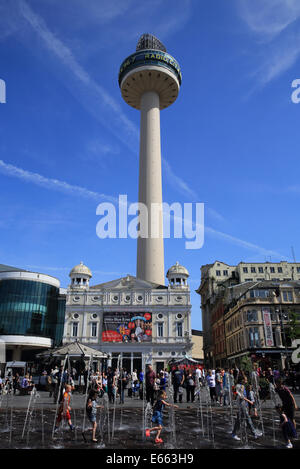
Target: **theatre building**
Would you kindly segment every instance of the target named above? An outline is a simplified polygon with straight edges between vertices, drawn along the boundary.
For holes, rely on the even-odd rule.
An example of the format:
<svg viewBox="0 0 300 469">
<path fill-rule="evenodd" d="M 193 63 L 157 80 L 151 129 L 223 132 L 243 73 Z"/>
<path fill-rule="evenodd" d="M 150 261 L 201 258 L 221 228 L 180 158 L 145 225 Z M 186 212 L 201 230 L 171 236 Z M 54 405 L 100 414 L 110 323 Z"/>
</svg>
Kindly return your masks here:
<svg viewBox="0 0 300 469">
<path fill-rule="evenodd" d="M 168 286 L 162 285 L 142 280 L 130 275 L 98 285 L 89 285 L 93 273 L 82 262 L 70 271 L 71 283 L 67 290 L 66 312 L 63 342 L 68 343 L 75 340 L 110 354 L 112 367 L 116 366 L 118 355 L 127 371 L 131 372 L 135 369 L 142 370 L 142 357 L 152 364 L 155 371 L 165 368 L 172 358 L 181 358 L 188 354 L 192 347 L 191 332 L 191 314 L 190 291 L 187 281 L 189 274 L 185 268 L 177 263 L 167 271 Z"/>
</svg>

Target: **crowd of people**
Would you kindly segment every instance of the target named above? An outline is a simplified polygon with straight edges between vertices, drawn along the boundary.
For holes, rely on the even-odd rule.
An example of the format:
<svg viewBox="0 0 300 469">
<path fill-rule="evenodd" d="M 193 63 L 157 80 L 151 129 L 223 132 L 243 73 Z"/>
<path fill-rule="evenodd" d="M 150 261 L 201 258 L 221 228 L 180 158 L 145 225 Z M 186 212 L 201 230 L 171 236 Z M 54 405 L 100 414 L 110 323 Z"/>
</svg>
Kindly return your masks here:
<svg viewBox="0 0 300 469">
<path fill-rule="evenodd" d="M 255 438 L 259 438 L 263 434 L 255 428 L 252 419 L 259 419 L 259 409 L 266 400 L 278 395 L 282 404 L 275 407 L 279 415 L 282 432 L 287 448 L 293 447 L 291 439 L 296 437 L 296 428 L 295 413 L 297 405 L 292 392 L 298 388 L 293 370 L 288 371 L 269 368 L 263 371 L 255 362 L 250 373 L 236 366 L 232 368 L 205 369 L 200 367 L 176 366 L 155 372 L 151 365 L 147 365 L 145 372 L 135 370 L 130 374 L 125 368 L 115 369 L 109 367 L 102 372 L 85 369 L 82 373 L 78 373 L 75 368 L 54 367 L 50 372 L 43 371 L 38 382 L 39 389 L 49 392 L 49 397 L 53 399 L 53 403 L 60 403 L 56 425 L 57 429 L 63 418 L 73 429 L 70 412 L 70 398 L 75 389 L 75 381 L 77 391 L 87 395 L 86 414 L 92 426 L 92 441 L 96 441 L 96 413 L 98 408 L 97 399 L 106 393 L 109 403 L 114 404 L 118 399 L 120 404 L 124 404 L 126 391 L 129 398 L 145 399 L 152 406 L 154 427 L 147 429 L 146 436 L 150 438 L 151 432 L 156 432 L 155 443 L 163 442 L 160 436 L 163 426 L 163 408 L 172 406 L 177 409 L 182 402 L 193 403 L 199 396 L 202 388 L 206 388 L 210 401 L 210 405 L 222 407 L 232 405 L 237 409 L 237 413 L 232 434 L 233 439 L 240 440 L 238 434 L 243 420 Z M 13 376 L 9 376 L 4 379 L 0 378 L 0 386 L 1 394 L 10 393 L 24 395 L 30 394 L 35 386 L 32 376 L 28 374 L 21 378 L 17 373 Z M 166 399 L 168 391 L 169 396 L 174 402 L 169 404 Z"/>
</svg>

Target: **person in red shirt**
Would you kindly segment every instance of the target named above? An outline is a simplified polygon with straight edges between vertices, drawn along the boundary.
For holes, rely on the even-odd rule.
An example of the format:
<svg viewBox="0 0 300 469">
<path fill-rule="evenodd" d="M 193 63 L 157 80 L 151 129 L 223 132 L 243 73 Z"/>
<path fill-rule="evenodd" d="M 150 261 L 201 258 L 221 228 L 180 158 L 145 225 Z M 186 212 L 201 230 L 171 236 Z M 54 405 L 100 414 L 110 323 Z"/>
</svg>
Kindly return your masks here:
<svg viewBox="0 0 300 469">
<path fill-rule="evenodd" d="M 72 424 L 70 411 L 71 411 L 70 403 L 71 397 L 71 392 L 72 388 L 71 385 L 66 384 L 65 389 L 59 409 L 55 427 L 55 431 L 57 431 L 60 423 L 61 423 L 62 419 L 66 420 L 71 430 L 74 430 L 74 425 Z"/>
<path fill-rule="evenodd" d="M 293 395 L 287 386 L 284 386 L 282 379 L 278 379 L 276 382 L 276 386 L 275 390 L 278 394 L 280 398 L 282 401 L 282 410 L 285 415 L 291 420 L 294 425 L 294 426 L 296 430 L 295 412 L 298 408 L 295 400 Z"/>
</svg>

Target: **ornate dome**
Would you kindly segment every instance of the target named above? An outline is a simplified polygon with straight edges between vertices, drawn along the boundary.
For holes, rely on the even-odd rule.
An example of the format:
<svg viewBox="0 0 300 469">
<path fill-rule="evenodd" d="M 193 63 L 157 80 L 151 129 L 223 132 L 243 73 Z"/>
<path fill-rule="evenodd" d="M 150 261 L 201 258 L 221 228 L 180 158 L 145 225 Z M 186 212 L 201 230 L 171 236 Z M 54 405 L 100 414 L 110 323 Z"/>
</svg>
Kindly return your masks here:
<svg viewBox="0 0 300 469">
<path fill-rule="evenodd" d="M 184 266 L 180 265 L 178 261 L 177 260 L 176 264 L 169 268 L 169 269 L 167 273 L 167 277 L 173 276 L 177 274 L 185 275 L 187 277 L 189 276 L 189 272 L 188 271 Z"/>
<path fill-rule="evenodd" d="M 69 275 L 70 277 L 76 275 L 82 275 L 80 274 L 86 275 L 90 277 L 92 277 L 92 274 L 90 269 L 85 265 L 84 265 L 82 261 L 81 261 L 79 265 L 77 265 L 71 270 Z"/>
</svg>

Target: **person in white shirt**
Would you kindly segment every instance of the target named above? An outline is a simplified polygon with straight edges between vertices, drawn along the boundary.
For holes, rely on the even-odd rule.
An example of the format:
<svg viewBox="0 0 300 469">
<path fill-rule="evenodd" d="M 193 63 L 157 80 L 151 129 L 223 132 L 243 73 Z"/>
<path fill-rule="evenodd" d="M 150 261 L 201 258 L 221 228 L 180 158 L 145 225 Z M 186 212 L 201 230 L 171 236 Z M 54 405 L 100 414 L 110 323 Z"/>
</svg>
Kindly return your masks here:
<svg viewBox="0 0 300 469">
<path fill-rule="evenodd" d="M 216 390 L 215 385 L 216 387 L 215 378 L 215 377 L 212 370 L 208 370 L 208 373 L 206 377 L 206 381 L 209 388 L 210 396 L 212 402 L 216 402 Z"/>
<path fill-rule="evenodd" d="M 196 387 L 200 385 L 201 374 L 201 370 L 200 368 L 196 368 L 195 372 L 196 380 Z"/>
</svg>

